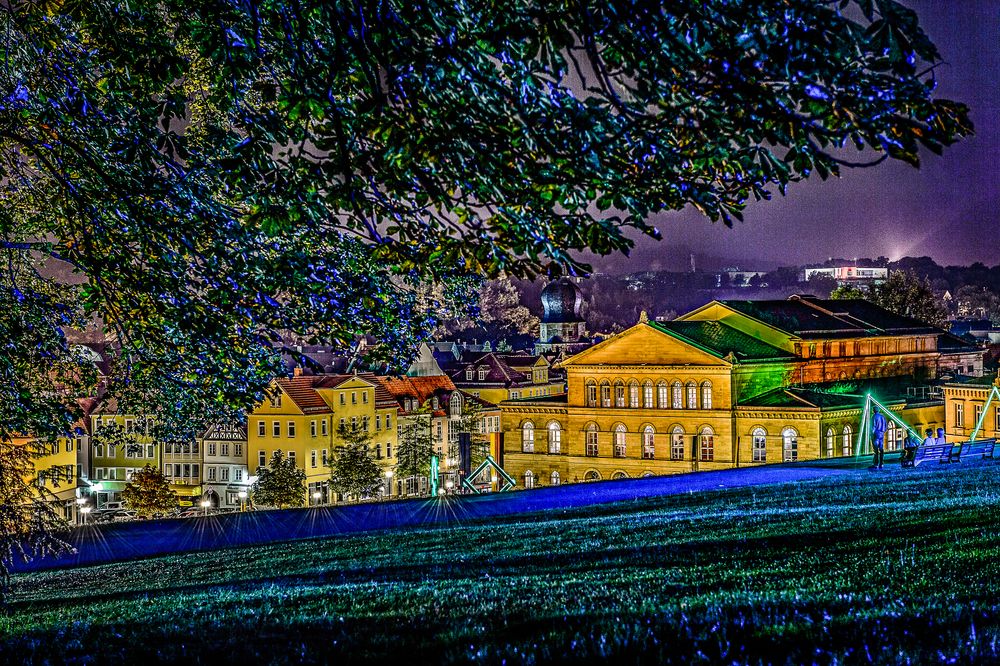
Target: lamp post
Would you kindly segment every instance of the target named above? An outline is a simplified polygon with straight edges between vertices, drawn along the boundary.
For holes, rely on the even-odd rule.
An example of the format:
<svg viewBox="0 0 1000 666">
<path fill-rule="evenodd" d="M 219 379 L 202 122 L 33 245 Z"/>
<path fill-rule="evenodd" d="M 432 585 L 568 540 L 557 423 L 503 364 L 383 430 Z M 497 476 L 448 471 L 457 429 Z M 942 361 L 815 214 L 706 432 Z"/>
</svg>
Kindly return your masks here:
<svg viewBox="0 0 1000 666">
<path fill-rule="evenodd" d="M 314 505 L 319 505 L 322 494 L 320 491 L 315 491 L 312 495 L 312 496 L 314 500 Z"/>
<path fill-rule="evenodd" d="M 387 479 L 386 490 L 385 497 L 387 498 L 391 497 L 392 493 L 392 486 L 393 470 L 387 470 L 385 474 Z"/>
<path fill-rule="evenodd" d="M 204 511 L 204 516 L 207 516 L 208 512 L 208 508 L 212 505 L 210 501 L 206 499 L 201 501 L 201 505 Z"/>
<path fill-rule="evenodd" d="M 246 509 L 246 501 L 249 494 L 244 490 L 238 492 L 238 496 L 241 502 L 241 512 L 244 512 Z"/>
<path fill-rule="evenodd" d="M 82 517 L 82 523 L 85 527 L 86 523 L 86 517 L 91 511 L 91 506 L 82 506 L 80 509 L 80 513 Z"/>
<path fill-rule="evenodd" d="M 83 497 L 76 498 L 76 503 L 78 507 L 78 517 L 79 517 L 84 507 L 87 503 L 87 499 Z"/>
</svg>

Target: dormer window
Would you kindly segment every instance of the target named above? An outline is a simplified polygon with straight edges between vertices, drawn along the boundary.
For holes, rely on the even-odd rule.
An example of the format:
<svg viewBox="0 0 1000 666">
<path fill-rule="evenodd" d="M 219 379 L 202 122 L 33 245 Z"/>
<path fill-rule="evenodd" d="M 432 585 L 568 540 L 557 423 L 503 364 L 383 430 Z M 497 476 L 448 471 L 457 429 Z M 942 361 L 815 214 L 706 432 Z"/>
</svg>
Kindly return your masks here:
<svg viewBox="0 0 1000 666">
<path fill-rule="evenodd" d="M 486 378 L 488 369 L 485 367 L 480 367 L 478 371 L 478 377 L 479 381 L 484 381 Z"/>
<path fill-rule="evenodd" d="M 281 394 L 280 392 L 275 395 L 270 397 L 270 404 L 272 408 L 281 408 Z"/>
<path fill-rule="evenodd" d="M 436 396 L 432 398 L 432 409 L 435 410 L 439 409 L 439 402 L 437 397 Z"/>
<path fill-rule="evenodd" d="M 472 367 L 470 367 L 466 369 L 465 374 L 465 379 L 470 382 L 473 378 L 474 371 Z"/>
</svg>

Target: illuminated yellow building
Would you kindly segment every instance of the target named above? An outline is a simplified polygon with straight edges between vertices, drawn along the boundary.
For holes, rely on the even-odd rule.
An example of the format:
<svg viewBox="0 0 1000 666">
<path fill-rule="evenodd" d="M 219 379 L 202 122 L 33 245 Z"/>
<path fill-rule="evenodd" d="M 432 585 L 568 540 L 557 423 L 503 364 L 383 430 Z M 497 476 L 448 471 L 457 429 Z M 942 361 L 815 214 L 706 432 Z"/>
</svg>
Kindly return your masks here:
<svg viewBox="0 0 1000 666">
<path fill-rule="evenodd" d="M 337 433 L 339 426 L 359 426 L 372 434 L 373 455 L 388 473 L 393 466 L 397 439 L 396 419 L 398 404 L 372 374 L 301 376 L 277 380 L 274 397 L 259 405 L 249 416 L 248 433 L 248 466 L 252 475 L 258 467 L 266 466 L 276 449 L 294 460 L 307 476 L 305 491 L 309 505 L 328 503 L 331 499 L 329 492 L 330 462 L 337 446 L 342 443 Z"/>
<path fill-rule="evenodd" d="M 1000 393 L 994 391 L 1000 381 L 995 375 L 981 377 L 967 378 L 963 381 L 949 382 L 943 386 L 943 394 L 945 402 L 945 432 L 947 440 L 953 443 L 968 441 L 975 432 L 976 439 L 1000 438 Z M 976 425 L 981 425 L 976 433 Z"/>
<path fill-rule="evenodd" d="M 943 402 L 928 390 L 928 381 L 959 366 L 982 371 L 982 351 L 951 339 L 938 346 L 945 333 L 914 320 L 897 316 L 862 300 L 831 301 L 794 296 L 786 301 L 715 301 L 669 323 L 649 322 L 644 316 L 637 325 L 563 362 L 569 390 L 565 396 L 503 401 L 504 468 L 516 478 L 520 487 L 698 471 L 856 454 L 855 445 L 865 393 L 870 392 L 915 428 L 936 427 L 944 422 Z M 900 428 L 887 433 L 887 450 L 900 447 L 904 436 Z"/>
<path fill-rule="evenodd" d="M 545 357 L 537 355 L 507 354 L 486 352 L 465 356 L 449 373 L 456 387 L 488 402 L 498 404 L 503 401 L 557 395 L 565 392 L 565 384 L 562 379 L 550 376 L 551 366 Z"/>
</svg>

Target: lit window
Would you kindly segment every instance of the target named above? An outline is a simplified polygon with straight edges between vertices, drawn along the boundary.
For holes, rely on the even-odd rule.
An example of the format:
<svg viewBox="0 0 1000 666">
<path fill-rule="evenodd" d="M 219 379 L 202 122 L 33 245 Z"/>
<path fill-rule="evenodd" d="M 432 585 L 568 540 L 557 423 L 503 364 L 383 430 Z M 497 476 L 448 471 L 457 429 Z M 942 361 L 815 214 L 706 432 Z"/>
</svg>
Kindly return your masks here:
<svg viewBox="0 0 1000 666">
<path fill-rule="evenodd" d="M 643 407 L 646 409 L 651 409 L 654 407 L 653 398 L 653 383 L 648 381 L 643 384 Z"/>
<path fill-rule="evenodd" d="M 787 428 L 782 431 L 783 453 L 783 459 L 785 462 L 796 461 L 798 453 L 797 448 L 797 444 L 798 434 L 796 430 L 792 428 Z"/>
<path fill-rule="evenodd" d="M 619 381 L 615 385 L 615 406 L 619 408 L 624 408 L 626 403 L 625 402 L 625 387 L 623 383 Z"/>
<path fill-rule="evenodd" d="M 655 432 L 652 426 L 647 425 L 643 431 L 643 446 L 642 457 L 645 459 L 653 459 L 655 456 Z"/>
<path fill-rule="evenodd" d="M 687 409 L 697 409 L 698 406 L 697 401 L 697 385 L 693 382 L 688 382 L 686 386 L 687 404 Z"/>
<path fill-rule="evenodd" d="M 551 422 L 548 426 L 548 452 L 551 454 L 556 454 L 560 453 L 561 447 L 561 430 L 559 422 Z"/>
<path fill-rule="evenodd" d="M 825 451 L 824 453 L 825 457 L 833 457 L 834 453 L 834 446 L 835 434 L 833 428 L 828 428 L 826 432 L 825 443 Z"/>
<path fill-rule="evenodd" d="M 606 408 L 611 407 L 611 389 L 610 385 L 606 381 L 601 383 L 601 406 Z"/>
<path fill-rule="evenodd" d="M 678 461 L 684 460 L 685 449 L 684 440 L 684 432 L 683 428 L 679 426 L 675 426 L 672 430 L 671 435 L 671 460 Z"/>
<path fill-rule="evenodd" d="M 535 478 L 533 473 L 530 469 L 524 472 L 524 478 L 525 488 L 528 489 L 534 488 L 535 484 Z"/>
<path fill-rule="evenodd" d="M 714 461 L 714 433 L 711 428 L 706 426 L 701 432 L 699 437 L 700 449 L 700 461 Z"/>
<path fill-rule="evenodd" d="M 766 448 L 767 438 L 766 431 L 762 428 L 756 428 L 751 432 L 752 440 L 752 462 L 766 462 Z"/>
<path fill-rule="evenodd" d="M 586 429 L 586 456 L 598 456 L 598 428 L 596 424 L 590 423 Z"/>
<path fill-rule="evenodd" d="M 530 453 L 534 451 L 534 424 L 530 421 L 523 424 L 522 429 L 522 451 L 525 452 Z"/>
<path fill-rule="evenodd" d="M 316 468 L 318 461 L 318 451 L 315 449 L 311 450 L 310 462 L 312 468 Z"/>
<path fill-rule="evenodd" d="M 595 382 L 591 381 L 586 384 L 586 402 L 587 406 L 595 407 L 598 403 L 598 397 L 597 386 Z"/>
<path fill-rule="evenodd" d="M 712 385 L 710 381 L 706 381 L 701 384 L 701 395 L 702 409 L 712 409 Z"/>
<path fill-rule="evenodd" d="M 629 383 L 629 407 L 633 409 L 639 408 L 639 386 L 637 382 L 633 381 Z"/>
<path fill-rule="evenodd" d="M 683 407 L 682 400 L 682 386 L 679 381 L 675 381 L 671 386 L 672 400 L 672 409 L 680 409 Z"/>
<path fill-rule="evenodd" d="M 618 424 L 614 427 L 613 436 L 613 453 L 614 457 L 626 457 L 626 427 L 622 424 Z"/>
<path fill-rule="evenodd" d="M 657 407 L 660 409 L 667 409 L 669 404 L 668 399 L 668 388 L 666 382 L 659 382 L 657 385 Z"/>
<path fill-rule="evenodd" d="M 852 455 L 853 448 L 852 443 L 852 430 L 849 425 L 845 425 L 843 430 L 842 451 L 842 455 L 847 456 Z"/>
<path fill-rule="evenodd" d="M 560 475 L 558 471 L 552 471 L 550 477 L 550 481 L 551 485 L 555 486 L 560 484 Z"/>
</svg>

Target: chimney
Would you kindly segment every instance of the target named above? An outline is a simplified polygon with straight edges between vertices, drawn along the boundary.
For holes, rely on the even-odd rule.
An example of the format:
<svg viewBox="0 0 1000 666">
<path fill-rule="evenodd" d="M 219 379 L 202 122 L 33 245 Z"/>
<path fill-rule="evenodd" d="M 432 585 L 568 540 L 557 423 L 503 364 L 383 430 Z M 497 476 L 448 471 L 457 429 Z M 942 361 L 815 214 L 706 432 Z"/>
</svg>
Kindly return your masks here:
<svg viewBox="0 0 1000 666">
<path fill-rule="evenodd" d="M 298 377 L 302 376 L 302 374 L 303 370 L 301 366 L 296 366 L 293 370 L 293 375 L 294 377 Z"/>
</svg>

